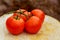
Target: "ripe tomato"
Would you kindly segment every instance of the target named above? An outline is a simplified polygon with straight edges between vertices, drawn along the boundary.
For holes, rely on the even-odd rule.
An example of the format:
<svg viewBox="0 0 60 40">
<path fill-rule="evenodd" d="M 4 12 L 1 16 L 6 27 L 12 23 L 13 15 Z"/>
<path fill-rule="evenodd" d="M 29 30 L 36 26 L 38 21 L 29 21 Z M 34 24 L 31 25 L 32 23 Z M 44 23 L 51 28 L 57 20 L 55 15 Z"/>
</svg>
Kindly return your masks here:
<svg viewBox="0 0 60 40">
<path fill-rule="evenodd" d="M 25 17 L 26 15 L 27 20 L 32 16 L 31 12 L 24 12 Z"/>
<path fill-rule="evenodd" d="M 45 15 L 43 11 L 39 9 L 35 9 L 31 11 L 32 14 L 38 17 L 39 17 L 42 22 L 44 21 Z"/>
<path fill-rule="evenodd" d="M 6 24 L 8 31 L 13 34 L 17 34 L 22 33 L 25 28 L 26 32 L 31 33 L 33 34 L 38 32 L 40 30 L 45 17 L 45 16 L 44 12 L 38 9 L 35 9 L 30 12 L 27 11 L 23 9 L 18 9 L 20 10 L 15 11 L 13 15 L 7 19 Z"/>
<path fill-rule="evenodd" d="M 15 13 L 14 11 L 14 16 L 18 15 L 19 16 L 25 21 L 31 17 L 32 16 L 31 13 L 23 9 L 21 9 L 17 10 Z"/>
<path fill-rule="evenodd" d="M 32 13 L 30 12 L 28 12 L 29 19 L 31 16 L 32 18 Z"/>
<path fill-rule="evenodd" d="M 13 16 L 17 16 L 15 15 L 21 16 L 21 14 L 28 13 L 27 11 L 23 9 L 20 9 L 15 11 Z"/>
<path fill-rule="evenodd" d="M 20 16 L 25 22 L 27 20 L 26 16 L 22 14 Z"/>
<path fill-rule="evenodd" d="M 25 29 L 28 33 L 32 33 L 33 34 L 38 32 L 41 27 L 41 21 L 38 17 L 34 16 L 33 16 L 28 20 L 27 21 L 25 24 Z"/>
<path fill-rule="evenodd" d="M 25 23 L 23 19 L 17 16 L 12 16 L 8 18 L 6 22 L 6 26 L 9 32 L 16 35 L 23 32 L 24 28 L 24 25 Z"/>
</svg>

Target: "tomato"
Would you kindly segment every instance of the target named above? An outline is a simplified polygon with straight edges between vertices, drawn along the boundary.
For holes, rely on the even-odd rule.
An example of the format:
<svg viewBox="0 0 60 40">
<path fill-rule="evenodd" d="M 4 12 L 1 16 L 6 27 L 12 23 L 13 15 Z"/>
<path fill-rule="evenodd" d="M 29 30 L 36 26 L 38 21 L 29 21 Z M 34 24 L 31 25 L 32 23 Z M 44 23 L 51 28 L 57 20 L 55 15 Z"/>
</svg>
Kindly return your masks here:
<svg viewBox="0 0 60 40">
<path fill-rule="evenodd" d="M 38 9 L 35 9 L 30 12 L 27 11 L 23 9 L 18 9 L 20 10 L 15 11 L 13 15 L 7 19 L 6 24 L 6 26 L 9 32 L 13 34 L 19 34 L 23 32 L 23 30 L 27 30 L 25 31 L 32 34 L 36 33 L 41 29 L 43 21 L 44 21 L 45 15 L 43 11 Z"/>
<path fill-rule="evenodd" d="M 31 12 L 24 12 L 25 17 L 26 15 L 27 20 L 32 16 Z"/>
<path fill-rule="evenodd" d="M 27 11 L 23 9 L 20 9 L 15 11 L 13 16 L 17 16 L 16 15 L 20 16 L 21 14 L 28 13 Z"/>
<path fill-rule="evenodd" d="M 31 17 L 33 15 L 31 13 L 23 9 L 21 9 L 17 10 L 15 13 L 14 11 L 14 16 L 18 15 L 19 16 L 25 21 Z"/>
<path fill-rule="evenodd" d="M 32 34 L 36 33 L 40 30 L 41 26 L 41 21 L 38 17 L 34 16 L 33 16 L 28 20 L 27 21 L 25 24 L 25 29 L 28 33 L 32 33 Z"/>
<path fill-rule="evenodd" d="M 32 14 L 38 17 L 39 17 L 42 22 L 44 21 L 45 15 L 43 11 L 39 9 L 35 9 L 31 11 Z"/>
<path fill-rule="evenodd" d="M 31 16 L 32 18 L 32 13 L 30 12 L 28 12 L 29 19 Z"/>
<path fill-rule="evenodd" d="M 8 18 L 6 22 L 6 26 L 9 32 L 13 34 L 17 35 L 23 32 L 24 28 L 24 25 L 25 23 L 23 19 L 17 16 L 12 16 Z"/>
<path fill-rule="evenodd" d="M 20 16 L 25 22 L 27 20 L 26 16 L 22 14 Z"/>
</svg>

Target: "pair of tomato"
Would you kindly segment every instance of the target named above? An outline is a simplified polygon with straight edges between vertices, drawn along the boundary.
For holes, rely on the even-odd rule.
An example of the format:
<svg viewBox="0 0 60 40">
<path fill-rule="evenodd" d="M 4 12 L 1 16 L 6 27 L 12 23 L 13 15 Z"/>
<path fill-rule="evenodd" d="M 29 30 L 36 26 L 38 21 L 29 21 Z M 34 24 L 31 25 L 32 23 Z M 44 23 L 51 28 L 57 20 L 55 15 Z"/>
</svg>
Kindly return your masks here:
<svg viewBox="0 0 60 40">
<path fill-rule="evenodd" d="M 33 34 L 38 32 L 39 31 L 44 20 L 45 16 L 44 12 L 39 9 L 35 9 L 30 12 L 27 11 L 23 9 L 18 9 L 20 10 L 15 11 L 13 15 L 7 19 L 6 24 L 6 26 L 9 32 L 13 34 L 19 34 L 23 32 L 25 28 L 26 32 L 31 33 Z"/>
</svg>

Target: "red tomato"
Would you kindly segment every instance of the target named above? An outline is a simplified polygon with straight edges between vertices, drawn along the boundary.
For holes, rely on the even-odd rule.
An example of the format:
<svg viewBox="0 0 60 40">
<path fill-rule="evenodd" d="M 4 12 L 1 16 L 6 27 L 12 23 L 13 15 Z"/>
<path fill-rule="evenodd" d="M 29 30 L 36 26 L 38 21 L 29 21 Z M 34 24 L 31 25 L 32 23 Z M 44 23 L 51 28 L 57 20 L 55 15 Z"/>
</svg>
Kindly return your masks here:
<svg viewBox="0 0 60 40">
<path fill-rule="evenodd" d="M 25 17 L 26 15 L 27 20 L 32 16 L 31 12 L 24 12 Z"/>
<path fill-rule="evenodd" d="M 16 15 L 20 16 L 20 14 L 29 13 L 27 11 L 23 9 L 18 9 L 20 10 L 15 11 L 13 16 L 17 16 Z"/>
<path fill-rule="evenodd" d="M 25 22 L 27 20 L 26 16 L 22 14 L 20 16 Z"/>
<path fill-rule="evenodd" d="M 38 9 L 35 9 L 31 11 L 32 14 L 38 17 L 39 17 L 42 22 L 44 21 L 45 15 L 43 11 Z"/>
<path fill-rule="evenodd" d="M 25 29 L 28 33 L 32 33 L 32 34 L 36 33 L 40 30 L 41 26 L 41 22 L 39 18 L 35 16 L 33 16 L 28 20 L 27 21 L 25 24 Z"/>
<path fill-rule="evenodd" d="M 25 28 L 26 32 L 31 33 L 33 34 L 38 32 L 40 30 L 45 17 L 45 16 L 44 12 L 38 9 L 35 9 L 30 12 L 27 11 L 23 9 L 18 9 L 20 10 L 15 11 L 13 15 L 14 16 L 9 17 L 6 22 L 6 25 L 9 32 L 13 34 L 18 34 L 22 33 Z"/>
<path fill-rule="evenodd" d="M 31 17 L 33 15 L 31 13 L 26 11 L 27 10 L 21 9 L 19 10 L 18 10 L 14 13 L 13 17 L 14 16 L 18 15 L 19 16 L 25 21 Z"/>
<path fill-rule="evenodd" d="M 24 25 L 25 23 L 23 19 L 17 16 L 12 16 L 8 18 L 6 22 L 6 26 L 9 32 L 16 35 L 22 33 L 24 29 Z"/>
<path fill-rule="evenodd" d="M 31 16 L 32 18 L 32 13 L 30 12 L 28 12 L 29 19 Z"/>
</svg>

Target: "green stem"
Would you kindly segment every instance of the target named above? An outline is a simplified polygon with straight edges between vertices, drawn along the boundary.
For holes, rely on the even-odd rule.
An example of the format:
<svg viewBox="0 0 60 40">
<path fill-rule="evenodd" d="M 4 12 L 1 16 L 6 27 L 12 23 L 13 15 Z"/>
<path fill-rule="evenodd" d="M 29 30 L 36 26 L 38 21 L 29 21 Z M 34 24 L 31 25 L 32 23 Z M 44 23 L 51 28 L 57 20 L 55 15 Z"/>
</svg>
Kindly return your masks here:
<svg viewBox="0 0 60 40">
<path fill-rule="evenodd" d="M 17 21 L 18 20 L 20 19 L 18 16 L 18 15 L 14 17 Z"/>
</svg>

